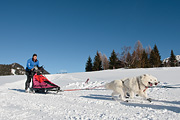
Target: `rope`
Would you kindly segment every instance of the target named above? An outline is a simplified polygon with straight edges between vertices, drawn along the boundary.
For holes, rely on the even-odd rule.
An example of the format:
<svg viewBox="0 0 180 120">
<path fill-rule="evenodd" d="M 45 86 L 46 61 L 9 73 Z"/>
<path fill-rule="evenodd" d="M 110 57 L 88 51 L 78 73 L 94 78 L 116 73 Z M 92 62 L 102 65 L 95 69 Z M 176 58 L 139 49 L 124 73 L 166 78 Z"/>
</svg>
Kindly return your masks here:
<svg viewBox="0 0 180 120">
<path fill-rule="evenodd" d="M 97 88 L 104 87 L 104 85 L 100 86 L 96 86 L 91 88 L 87 88 L 77 89 L 68 89 L 62 91 L 74 91 L 87 90 L 92 90 Z"/>
</svg>

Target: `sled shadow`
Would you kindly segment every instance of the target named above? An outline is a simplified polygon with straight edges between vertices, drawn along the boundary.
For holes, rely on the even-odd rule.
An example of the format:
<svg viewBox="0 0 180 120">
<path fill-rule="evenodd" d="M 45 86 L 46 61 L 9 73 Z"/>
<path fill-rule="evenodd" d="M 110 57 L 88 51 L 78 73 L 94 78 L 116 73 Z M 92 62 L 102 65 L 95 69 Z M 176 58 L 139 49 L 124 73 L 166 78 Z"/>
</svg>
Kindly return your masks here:
<svg viewBox="0 0 180 120">
<path fill-rule="evenodd" d="M 80 97 L 92 99 L 103 100 L 113 100 L 112 97 L 113 96 L 107 95 L 101 95 L 91 94 L 88 96 L 80 96 Z"/>
<path fill-rule="evenodd" d="M 121 104 L 128 106 L 139 107 L 145 107 L 154 109 L 159 110 L 165 110 L 165 109 L 169 110 L 173 112 L 180 113 L 180 108 L 179 107 L 171 106 L 157 105 L 147 104 L 133 103 L 128 103 L 122 102 Z"/>
<path fill-rule="evenodd" d="M 23 89 L 8 89 L 11 90 L 21 92 L 23 92 L 24 94 L 25 90 Z"/>
<path fill-rule="evenodd" d="M 58 95 L 56 92 L 47 92 L 49 93 L 37 91 L 34 93 L 32 94 L 36 94 L 49 95 Z M 17 91 L 18 92 L 25 93 L 25 90 L 23 89 L 7 89 L 10 90 Z M 62 94 L 58 94 L 60 95 Z M 32 93 L 32 92 L 31 91 L 31 93 Z"/>
</svg>

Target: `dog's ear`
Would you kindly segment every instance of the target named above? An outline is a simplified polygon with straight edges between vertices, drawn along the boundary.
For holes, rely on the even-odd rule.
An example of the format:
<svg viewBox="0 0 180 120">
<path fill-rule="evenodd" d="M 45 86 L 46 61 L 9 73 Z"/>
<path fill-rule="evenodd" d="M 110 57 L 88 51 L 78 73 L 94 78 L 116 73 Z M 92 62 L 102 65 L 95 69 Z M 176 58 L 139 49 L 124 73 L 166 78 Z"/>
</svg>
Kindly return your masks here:
<svg viewBox="0 0 180 120">
<path fill-rule="evenodd" d="M 148 75 L 146 74 L 144 74 L 140 76 L 140 79 L 142 79 Z"/>
</svg>

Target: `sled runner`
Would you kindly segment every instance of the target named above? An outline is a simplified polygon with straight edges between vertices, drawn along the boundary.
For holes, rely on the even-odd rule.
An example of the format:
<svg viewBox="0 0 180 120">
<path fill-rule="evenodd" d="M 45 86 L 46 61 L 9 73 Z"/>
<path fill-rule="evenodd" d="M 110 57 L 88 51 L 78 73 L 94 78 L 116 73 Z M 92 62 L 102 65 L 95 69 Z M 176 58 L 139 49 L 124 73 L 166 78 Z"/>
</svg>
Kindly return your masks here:
<svg viewBox="0 0 180 120">
<path fill-rule="evenodd" d="M 37 71 L 33 77 L 33 81 L 32 90 L 33 93 L 39 92 L 37 93 L 47 93 L 49 91 L 56 91 L 58 93 L 60 91 L 61 91 L 59 86 L 55 84 L 50 81 L 45 77 L 41 74 L 42 73 L 38 71 L 38 73 Z"/>
</svg>

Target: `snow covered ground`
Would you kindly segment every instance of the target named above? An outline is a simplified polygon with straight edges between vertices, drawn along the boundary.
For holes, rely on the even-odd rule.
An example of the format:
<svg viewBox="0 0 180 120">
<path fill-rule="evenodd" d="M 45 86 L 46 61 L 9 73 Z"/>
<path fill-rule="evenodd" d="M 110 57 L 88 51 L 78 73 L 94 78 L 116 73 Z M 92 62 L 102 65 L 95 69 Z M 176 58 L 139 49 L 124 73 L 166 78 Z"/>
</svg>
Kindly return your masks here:
<svg viewBox="0 0 180 120">
<path fill-rule="evenodd" d="M 112 91 L 110 90 L 105 90 L 103 87 L 92 90 L 70 91 L 66 91 L 56 94 L 51 93 L 47 94 L 40 94 L 24 93 L 24 87 L 26 76 L 0 76 L 0 120 L 32 120 L 36 119 L 43 120 L 105 120 L 169 120 L 180 120 L 180 67 L 176 67 L 174 68 L 161 68 L 139 69 L 122 69 L 102 71 L 97 72 L 62 74 L 45 75 L 47 78 L 53 82 L 59 85 L 63 90 L 79 88 L 91 88 L 97 86 L 101 86 L 115 79 L 120 79 L 126 77 L 131 77 L 140 75 L 145 73 L 155 75 L 161 83 L 155 88 L 149 88 L 147 92 L 148 92 L 149 97 L 153 98 L 153 102 L 144 101 L 141 97 L 136 97 L 128 103 L 117 101 L 112 100 L 110 95 Z M 85 85 L 85 81 L 89 78 L 90 79 L 89 83 Z"/>
</svg>

